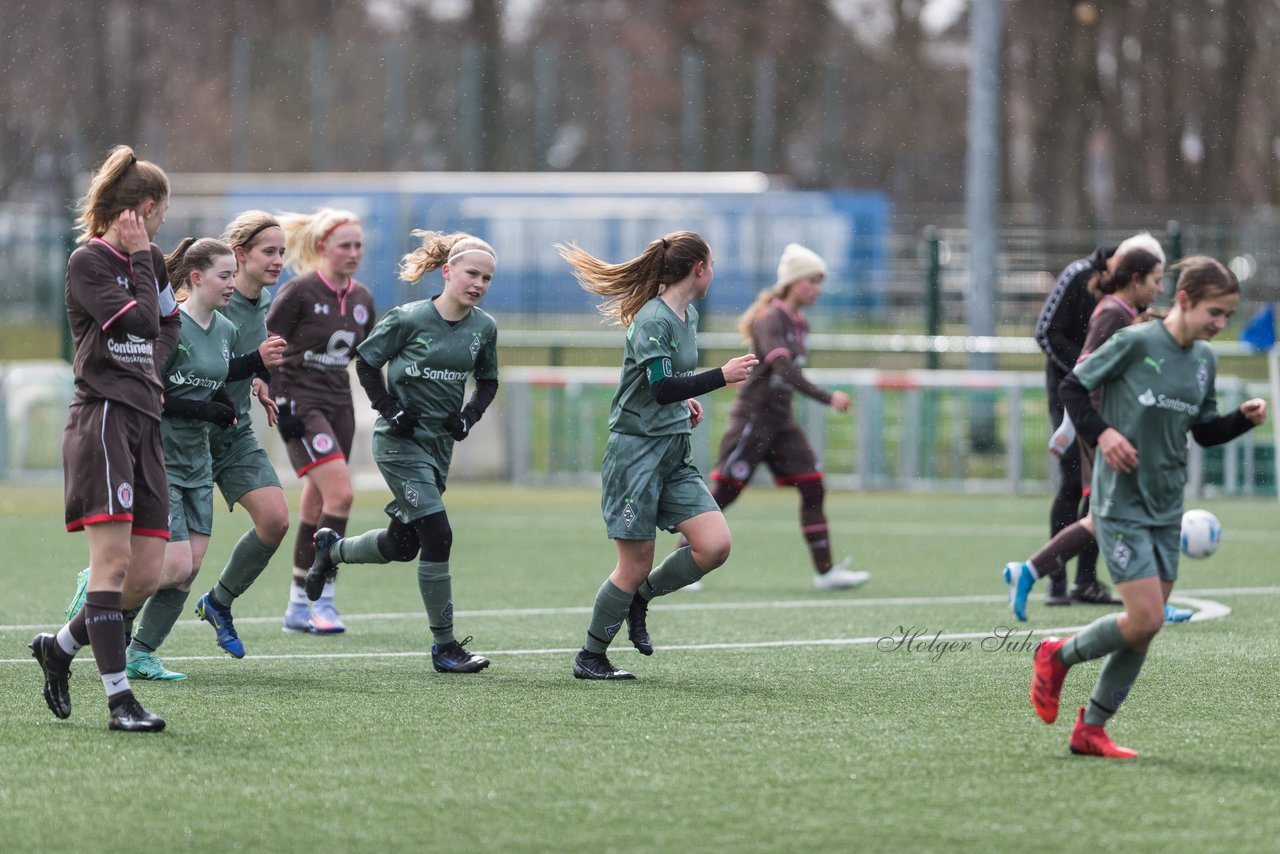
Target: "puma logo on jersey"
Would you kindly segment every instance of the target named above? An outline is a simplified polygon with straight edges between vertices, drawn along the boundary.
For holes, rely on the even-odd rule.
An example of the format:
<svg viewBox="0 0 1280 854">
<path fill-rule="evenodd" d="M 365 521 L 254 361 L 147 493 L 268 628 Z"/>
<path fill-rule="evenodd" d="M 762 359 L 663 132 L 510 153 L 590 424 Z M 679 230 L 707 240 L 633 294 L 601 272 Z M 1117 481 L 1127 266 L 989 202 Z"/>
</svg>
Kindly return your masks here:
<svg viewBox="0 0 1280 854">
<path fill-rule="evenodd" d="M 1143 359 L 1144 364 L 1148 365 L 1154 369 L 1158 375 L 1162 373 L 1162 367 L 1164 359 L 1157 360 L 1149 356 L 1148 356 Z"/>
<path fill-rule="evenodd" d="M 427 338 L 425 339 L 419 336 L 414 339 L 417 343 L 421 344 L 424 349 L 429 349 L 433 341 L 433 338 Z"/>
</svg>

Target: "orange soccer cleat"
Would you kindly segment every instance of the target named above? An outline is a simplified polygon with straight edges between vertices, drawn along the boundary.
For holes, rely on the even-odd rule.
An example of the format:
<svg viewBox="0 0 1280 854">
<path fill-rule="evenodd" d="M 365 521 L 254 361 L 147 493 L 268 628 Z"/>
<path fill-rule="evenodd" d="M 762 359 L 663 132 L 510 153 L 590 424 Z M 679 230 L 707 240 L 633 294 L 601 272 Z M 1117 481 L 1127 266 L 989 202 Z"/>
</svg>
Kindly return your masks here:
<svg viewBox="0 0 1280 854">
<path fill-rule="evenodd" d="M 1080 707 L 1077 720 L 1069 741 L 1070 750 L 1074 754 L 1096 756 L 1107 758 L 1128 759 L 1136 758 L 1139 754 L 1135 750 L 1117 745 L 1112 740 L 1102 726 L 1089 725 L 1084 722 L 1084 708 Z"/>
<path fill-rule="evenodd" d="M 1030 694 L 1031 702 L 1038 716 L 1047 724 L 1054 724 L 1058 715 L 1061 689 L 1066 675 L 1069 668 L 1058 659 L 1056 654 L 1063 644 L 1063 640 L 1056 637 L 1048 637 L 1038 645 L 1034 656 L 1033 675 Z"/>
</svg>

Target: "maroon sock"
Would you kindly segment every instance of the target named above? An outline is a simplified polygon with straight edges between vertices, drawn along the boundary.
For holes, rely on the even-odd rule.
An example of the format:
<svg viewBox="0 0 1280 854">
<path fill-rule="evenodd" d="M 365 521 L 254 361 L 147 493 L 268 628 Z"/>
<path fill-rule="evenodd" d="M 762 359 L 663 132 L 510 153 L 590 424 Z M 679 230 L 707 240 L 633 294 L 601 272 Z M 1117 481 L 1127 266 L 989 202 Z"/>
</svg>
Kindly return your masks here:
<svg viewBox="0 0 1280 854">
<path fill-rule="evenodd" d="M 322 514 L 317 527 L 332 529 L 341 536 L 345 536 L 346 527 L 348 522 L 348 518 Z"/>
<path fill-rule="evenodd" d="M 122 610 L 122 593 L 113 591 L 91 591 L 87 595 L 83 609 L 88 637 L 100 674 L 124 673 L 125 667 L 124 620 Z"/>
<path fill-rule="evenodd" d="M 311 566 L 315 558 L 315 550 L 313 538 L 317 529 L 317 525 L 305 522 L 300 522 L 298 527 L 293 556 L 293 567 L 306 569 Z M 295 579 L 295 583 L 300 584 L 300 579 Z"/>
<path fill-rule="evenodd" d="M 824 512 L 825 489 L 822 479 L 801 481 L 795 484 L 800 494 L 801 501 L 800 516 L 801 529 L 809 549 L 815 570 L 819 573 L 827 573 L 831 568 L 833 563 L 831 553 L 828 522 Z"/>
<path fill-rule="evenodd" d="M 1066 562 L 1080 554 L 1094 542 L 1094 537 L 1081 523 L 1076 522 L 1063 529 L 1028 560 L 1034 565 L 1038 577 L 1049 577 L 1063 572 Z"/>
<path fill-rule="evenodd" d="M 85 609 L 82 607 L 72 618 L 68 624 L 71 635 L 75 642 L 81 646 L 88 646 L 90 642 L 86 621 Z"/>
</svg>

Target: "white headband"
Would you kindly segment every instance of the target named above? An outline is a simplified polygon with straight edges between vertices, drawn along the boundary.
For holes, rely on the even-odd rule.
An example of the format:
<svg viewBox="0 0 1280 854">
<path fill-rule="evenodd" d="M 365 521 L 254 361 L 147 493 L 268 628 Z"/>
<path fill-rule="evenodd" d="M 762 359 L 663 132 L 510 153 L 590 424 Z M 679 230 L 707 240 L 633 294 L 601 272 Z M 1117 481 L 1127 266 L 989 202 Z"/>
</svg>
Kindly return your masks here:
<svg viewBox="0 0 1280 854">
<path fill-rule="evenodd" d="M 496 266 L 496 256 L 492 253 L 486 250 L 478 248 L 468 248 L 460 251 L 450 256 L 446 263 L 452 264 L 456 259 L 468 253 L 478 252 L 486 255 L 492 259 Z"/>
</svg>

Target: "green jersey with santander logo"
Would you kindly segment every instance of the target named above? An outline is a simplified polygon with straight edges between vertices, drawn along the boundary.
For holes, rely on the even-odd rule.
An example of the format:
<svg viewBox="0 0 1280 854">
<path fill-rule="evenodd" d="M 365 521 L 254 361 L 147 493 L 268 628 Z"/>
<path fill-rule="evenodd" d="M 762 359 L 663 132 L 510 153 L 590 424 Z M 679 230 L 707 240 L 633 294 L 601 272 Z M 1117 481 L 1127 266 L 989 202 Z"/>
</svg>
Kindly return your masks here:
<svg viewBox="0 0 1280 854">
<path fill-rule="evenodd" d="M 1192 426 L 1219 417 L 1215 390 L 1216 358 L 1208 342 L 1198 340 L 1183 348 L 1159 320 L 1121 329 L 1074 369 L 1077 377 L 1090 391 L 1102 389 L 1101 417 L 1124 436 L 1137 448 L 1139 463 L 1128 475 L 1109 468 L 1099 449 L 1095 456 L 1091 502 L 1092 512 L 1100 517 L 1131 520 L 1153 525 L 1176 525 L 1181 517 L 1187 473 L 1188 431 Z"/>
</svg>

